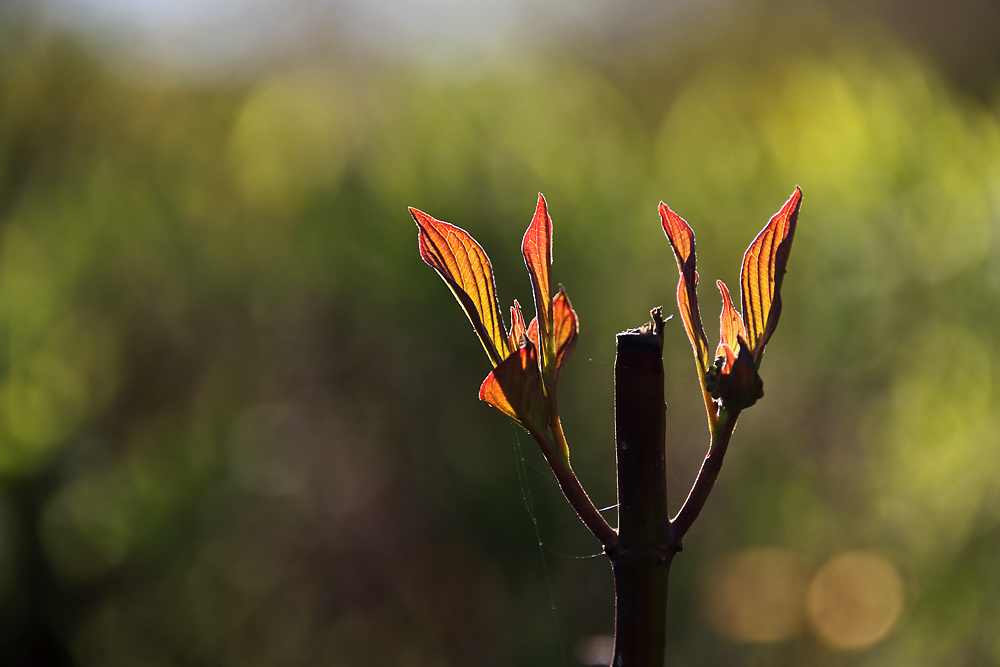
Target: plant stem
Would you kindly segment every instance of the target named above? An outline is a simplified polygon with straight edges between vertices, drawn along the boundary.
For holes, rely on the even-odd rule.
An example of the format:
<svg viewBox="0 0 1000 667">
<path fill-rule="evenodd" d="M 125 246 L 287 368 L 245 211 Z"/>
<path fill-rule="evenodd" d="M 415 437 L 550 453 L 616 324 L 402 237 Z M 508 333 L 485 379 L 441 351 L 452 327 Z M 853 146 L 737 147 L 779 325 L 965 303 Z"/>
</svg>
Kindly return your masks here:
<svg viewBox="0 0 1000 667">
<path fill-rule="evenodd" d="M 675 553 L 671 536 L 666 494 L 664 377 L 662 360 L 663 322 L 659 309 L 652 311 L 654 322 L 643 327 L 618 334 L 615 367 L 615 426 L 616 430 L 619 512 L 618 544 L 606 551 L 611 560 L 614 574 L 616 601 L 614 667 L 663 667 L 665 645 L 667 592 L 669 568 Z"/>
<path fill-rule="evenodd" d="M 560 423 L 552 424 L 553 439 L 532 431 L 564 494 L 585 525 L 601 541 L 612 564 L 616 598 L 614 654 L 612 667 L 664 667 L 669 572 L 674 555 L 681 550 L 682 539 L 701 511 L 716 481 L 740 412 L 720 411 L 710 448 L 686 501 L 672 522 L 668 514 L 666 484 L 664 375 L 662 359 L 663 321 L 659 307 L 651 312 L 654 321 L 640 328 L 618 334 L 615 367 L 615 421 L 617 458 L 619 530 L 615 531 L 601 515 L 558 450 L 567 450 Z"/>
<path fill-rule="evenodd" d="M 671 522 L 672 542 L 676 545 L 680 545 L 686 533 L 700 513 L 717 480 L 730 439 L 734 431 L 739 416 L 737 412 L 725 412 L 715 433 L 708 452 L 689 494 L 677 515 Z"/>
<path fill-rule="evenodd" d="M 539 446 L 546 460 L 556 477 L 559 486 L 567 500 L 583 523 L 597 538 L 606 549 L 617 542 L 618 537 L 615 531 L 607 522 L 590 499 L 577 477 L 567 465 L 546 437 L 531 430 L 531 434 Z"/>
</svg>

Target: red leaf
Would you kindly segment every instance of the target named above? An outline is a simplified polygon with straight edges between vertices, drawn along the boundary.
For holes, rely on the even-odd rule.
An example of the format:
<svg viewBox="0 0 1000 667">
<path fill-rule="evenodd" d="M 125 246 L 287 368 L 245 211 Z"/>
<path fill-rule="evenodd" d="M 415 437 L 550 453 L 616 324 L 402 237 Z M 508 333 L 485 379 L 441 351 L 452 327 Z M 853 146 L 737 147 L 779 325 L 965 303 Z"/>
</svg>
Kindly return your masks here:
<svg viewBox="0 0 1000 667">
<path fill-rule="evenodd" d="M 743 320 L 739 312 L 735 308 L 732 302 L 728 288 L 720 279 L 717 284 L 723 298 L 723 305 L 720 317 L 720 343 L 715 357 L 724 356 L 724 349 L 727 345 L 731 350 L 737 350 L 739 338 L 746 340 L 746 332 Z"/>
<path fill-rule="evenodd" d="M 522 251 L 531 282 L 540 334 L 539 341 L 544 376 L 548 379 L 555 378 L 545 367 L 552 364 L 554 359 L 554 348 L 552 336 L 552 304 L 550 298 L 550 275 L 552 259 L 552 224 L 543 195 L 539 193 L 535 212 L 522 240 Z"/>
<path fill-rule="evenodd" d="M 450 288 L 465 311 L 494 366 L 499 365 L 510 353 L 509 339 L 505 331 L 497 299 L 494 279 L 490 261 L 481 247 L 467 232 L 456 226 L 436 219 L 412 207 L 410 212 L 419 229 L 418 240 L 421 258 L 429 265 L 434 268 Z"/>
<path fill-rule="evenodd" d="M 699 310 L 696 290 L 698 279 L 696 268 L 695 240 L 693 231 L 687 222 L 670 209 L 665 203 L 661 202 L 659 208 L 662 226 L 674 252 L 680 275 L 677 293 L 679 310 L 692 346 L 700 374 L 703 378 L 708 366 L 708 339 L 705 333 Z"/>
<path fill-rule="evenodd" d="M 560 285 L 559 291 L 553 299 L 553 306 L 555 353 L 555 371 L 557 377 L 566 359 L 575 347 L 577 342 L 579 325 L 577 316 L 565 292 L 564 288 Z M 538 322 L 536 317 L 529 324 L 527 334 L 530 341 L 537 346 L 538 342 Z"/>
<path fill-rule="evenodd" d="M 518 301 L 515 298 L 513 306 L 511 306 L 511 329 L 509 335 L 510 348 L 513 350 L 519 349 L 522 343 L 522 339 L 527 335 L 522 312 Z"/>
<path fill-rule="evenodd" d="M 578 339 L 579 323 L 578 318 L 563 288 L 560 284 L 559 291 L 553 300 L 553 312 L 555 351 L 555 374 L 557 379 L 563 366 L 576 345 Z"/>
<path fill-rule="evenodd" d="M 501 412 L 530 432 L 535 433 L 543 433 L 548 421 L 548 405 L 542 389 L 535 346 L 529 342 L 523 347 L 514 352 L 488 375 L 480 387 L 479 398 Z"/>
<path fill-rule="evenodd" d="M 780 292 L 793 238 L 802 196 L 801 190 L 797 187 L 794 192 L 778 213 L 774 215 L 747 250 L 744 257 L 741 276 L 743 315 L 745 319 L 748 343 L 754 356 L 755 363 L 759 366 L 765 346 L 776 328 L 781 310 Z"/>
</svg>

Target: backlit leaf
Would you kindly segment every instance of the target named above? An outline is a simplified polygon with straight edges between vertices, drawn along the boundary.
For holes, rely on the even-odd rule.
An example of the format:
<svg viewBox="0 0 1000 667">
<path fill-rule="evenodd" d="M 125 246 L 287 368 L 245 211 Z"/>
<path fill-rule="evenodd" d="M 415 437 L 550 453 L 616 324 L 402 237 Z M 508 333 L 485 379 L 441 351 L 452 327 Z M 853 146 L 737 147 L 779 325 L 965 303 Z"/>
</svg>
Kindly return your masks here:
<svg viewBox="0 0 1000 667">
<path fill-rule="evenodd" d="M 466 313 L 494 366 L 499 365 L 510 352 L 510 345 L 503 323 L 496 295 L 496 289 L 490 261 L 481 247 L 467 232 L 456 226 L 436 219 L 412 207 L 410 211 L 419 229 L 418 240 L 421 258 L 429 265 L 434 268 L 451 289 Z"/>
<path fill-rule="evenodd" d="M 554 362 L 554 347 L 552 335 L 552 304 L 550 296 L 550 275 L 552 259 L 552 225 L 544 197 L 539 193 L 535 212 L 522 240 L 522 251 L 531 282 L 540 335 L 538 339 L 542 361 L 543 376 L 547 379 L 554 379 L 554 371 L 551 372 L 546 368 Z"/>
<path fill-rule="evenodd" d="M 780 292 L 793 238 L 802 196 L 801 190 L 797 186 L 794 192 L 778 213 L 774 215 L 747 250 L 744 257 L 741 276 L 743 316 L 745 321 L 748 342 L 758 368 L 762 357 L 764 347 L 775 330 L 781 311 Z"/>
<path fill-rule="evenodd" d="M 515 298 L 514 303 L 511 307 L 511 329 L 509 335 L 509 341 L 511 350 L 515 350 L 521 347 L 522 340 L 527 334 L 521 309 L 519 303 Z"/>
<path fill-rule="evenodd" d="M 561 284 L 559 291 L 553 299 L 554 336 L 555 346 L 555 371 L 557 378 L 561 371 L 562 367 L 569 355 L 575 347 L 577 342 L 579 326 L 577 316 Z M 538 342 L 538 323 L 536 318 L 530 322 L 527 332 L 528 339 L 537 346 Z"/>
<path fill-rule="evenodd" d="M 548 421 L 548 405 L 542 389 L 535 346 L 529 342 L 525 346 L 515 351 L 489 374 L 481 385 L 479 398 L 511 419 L 532 433 L 543 433 Z"/>
<path fill-rule="evenodd" d="M 679 310 L 694 352 L 700 375 L 703 377 L 708 367 L 708 341 L 700 315 L 696 292 L 698 277 L 696 269 L 696 258 L 694 233 L 689 224 L 669 208 L 665 203 L 661 202 L 659 206 L 662 227 L 674 252 L 680 275 L 677 293 Z"/>
<path fill-rule="evenodd" d="M 564 288 L 560 285 L 559 291 L 553 300 L 553 321 L 555 348 L 555 374 L 557 379 L 565 362 L 577 344 L 579 327 L 578 318 L 565 292 Z"/>
<path fill-rule="evenodd" d="M 723 298 L 723 305 L 720 317 L 720 343 L 715 357 L 724 356 L 724 347 L 728 346 L 732 350 L 737 350 L 739 338 L 746 340 L 746 332 L 744 323 L 740 314 L 733 305 L 729 291 L 725 284 L 720 280 L 716 282 Z"/>
<path fill-rule="evenodd" d="M 722 401 L 723 406 L 730 412 L 737 412 L 753 405 L 763 396 L 763 383 L 759 375 L 749 344 L 740 336 L 737 341 L 739 349 L 738 354 L 734 353 L 734 349 L 728 344 L 720 345 L 725 361 L 720 371 L 717 381 L 717 392 Z"/>
</svg>

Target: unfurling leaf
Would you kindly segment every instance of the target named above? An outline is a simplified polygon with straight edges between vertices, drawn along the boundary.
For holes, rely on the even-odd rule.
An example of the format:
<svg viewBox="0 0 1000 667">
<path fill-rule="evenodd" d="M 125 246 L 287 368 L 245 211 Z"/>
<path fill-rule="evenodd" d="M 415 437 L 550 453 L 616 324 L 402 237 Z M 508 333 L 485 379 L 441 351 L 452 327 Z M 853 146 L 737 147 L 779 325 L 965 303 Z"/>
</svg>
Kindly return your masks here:
<svg viewBox="0 0 1000 667">
<path fill-rule="evenodd" d="M 733 348 L 726 344 L 722 345 L 724 361 L 717 377 L 714 393 L 722 402 L 723 407 L 731 413 L 738 412 L 755 404 L 763 395 L 763 383 L 758 373 L 753 355 L 747 342 L 740 335 L 738 339 L 739 353 L 735 354 Z"/>
<path fill-rule="evenodd" d="M 743 317 L 745 321 L 748 343 L 753 353 L 755 364 L 759 367 L 765 346 L 776 328 L 781 310 L 780 292 L 792 242 L 802 197 L 801 189 L 797 188 L 779 211 L 775 214 L 749 247 L 744 256 L 741 277 Z"/>
<path fill-rule="evenodd" d="M 561 284 L 559 291 L 553 299 L 553 321 L 555 352 L 555 372 L 557 379 L 566 360 L 576 346 L 579 328 L 578 318 Z M 527 335 L 533 344 L 538 345 L 538 323 L 536 318 L 529 323 Z"/>
<path fill-rule="evenodd" d="M 522 341 L 527 334 L 521 309 L 518 301 L 515 298 L 514 303 L 511 307 L 511 329 L 509 335 L 509 341 L 511 350 L 519 349 L 522 345 Z"/>
<path fill-rule="evenodd" d="M 579 323 L 578 318 L 563 288 L 560 284 L 559 291 L 553 300 L 553 312 L 555 351 L 555 375 L 557 379 L 563 366 L 576 345 L 578 339 Z"/>
<path fill-rule="evenodd" d="M 665 203 L 661 202 L 659 206 L 662 227 L 674 252 L 680 275 L 677 291 L 677 297 L 680 313 L 693 349 L 699 373 L 703 377 L 708 368 L 709 359 L 708 342 L 701 319 L 696 290 L 698 279 L 696 268 L 696 258 L 694 233 L 686 221 L 670 209 Z"/>
<path fill-rule="evenodd" d="M 467 232 L 456 226 L 436 219 L 412 207 L 410 212 L 419 229 L 418 238 L 420 254 L 423 260 L 436 270 L 452 291 L 465 311 L 494 366 L 498 366 L 510 353 L 511 348 L 502 320 L 490 261 L 481 247 Z"/>
<path fill-rule="evenodd" d="M 744 323 L 740 314 L 735 308 L 732 302 L 729 291 L 725 283 L 720 280 L 716 282 L 723 298 L 723 305 L 720 317 L 720 343 L 716 353 L 716 358 L 724 355 L 724 346 L 728 346 L 733 350 L 737 349 L 739 338 L 746 340 L 747 336 Z"/>
<path fill-rule="evenodd" d="M 550 277 L 552 258 L 552 223 L 544 197 L 539 192 L 535 213 L 522 239 L 522 251 L 531 282 L 539 330 L 538 343 L 540 351 L 542 373 L 547 385 L 554 380 L 554 369 L 548 369 L 554 362 L 553 328 L 552 323 L 553 314 L 550 296 Z"/>
<path fill-rule="evenodd" d="M 528 340 L 524 346 L 515 351 L 486 377 L 480 388 L 479 398 L 511 419 L 533 434 L 544 433 L 548 420 L 548 405 L 543 392 L 538 366 L 538 360 L 535 345 Z"/>
</svg>

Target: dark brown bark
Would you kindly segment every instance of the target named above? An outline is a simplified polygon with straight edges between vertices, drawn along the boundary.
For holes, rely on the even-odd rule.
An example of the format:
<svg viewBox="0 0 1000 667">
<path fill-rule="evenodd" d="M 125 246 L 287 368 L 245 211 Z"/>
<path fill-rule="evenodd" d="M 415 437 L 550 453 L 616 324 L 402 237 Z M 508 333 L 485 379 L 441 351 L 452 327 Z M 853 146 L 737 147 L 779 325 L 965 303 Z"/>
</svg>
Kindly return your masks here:
<svg viewBox="0 0 1000 667">
<path fill-rule="evenodd" d="M 664 658 L 668 574 L 675 550 L 672 545 L 667 507 L 665 464 L 665 413 L 662 354 L 662 318 L 658 308 L 653 313 L 654 323 L 618 335 L 615 368 L 615 398 L 619 515 L 618 541 L 608 552 L 613 567 L 616 597 L 614 667 L 662 667 Z"/>
</svg>

